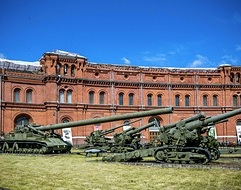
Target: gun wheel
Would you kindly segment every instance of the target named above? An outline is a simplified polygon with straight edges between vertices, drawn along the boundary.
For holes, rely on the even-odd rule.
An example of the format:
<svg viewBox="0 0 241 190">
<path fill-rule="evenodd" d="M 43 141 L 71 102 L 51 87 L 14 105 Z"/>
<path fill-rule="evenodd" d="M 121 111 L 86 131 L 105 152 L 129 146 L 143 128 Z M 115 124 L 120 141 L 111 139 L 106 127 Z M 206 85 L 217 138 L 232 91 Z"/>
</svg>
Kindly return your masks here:
<svg viewBox="0 0 241 190">
<path fill-rule="evenodd" d="M 211 154 L 212 160 L 218 160 L 220 157 L 220 151 L 218 149 L 214 148 L 212 150 L 211 148 L 211 152 L 210 150 Z"/>
<path fill-rule="evenodd" d="M 156 151 L 156 152 L 154 156 L 156 161 L 160 162 L 165 161 L 166 155 L 165 157 L 165 152 L 163 150 L 160 150 Z"/>
</svg>

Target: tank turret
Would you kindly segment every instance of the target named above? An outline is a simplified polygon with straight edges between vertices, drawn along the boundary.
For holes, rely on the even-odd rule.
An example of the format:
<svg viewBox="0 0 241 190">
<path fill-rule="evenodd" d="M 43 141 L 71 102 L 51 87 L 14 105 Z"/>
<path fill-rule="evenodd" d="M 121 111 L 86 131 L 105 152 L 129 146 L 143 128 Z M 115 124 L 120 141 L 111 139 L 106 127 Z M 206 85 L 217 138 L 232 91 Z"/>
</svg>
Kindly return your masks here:
<svg viewBox="0 0 241 190">
<path fill-rule="evenodd" d="M 105 117 L 90 119 L 76 121 L 65 123 L 61 123 L 44 126 L 30 124 L 26 125 L 20 126 L 15 127 L 14 131 L 3 136 L 0 141 L 0 151 L 4 152 L 25 153 L 65 153 L 71 151 L 72 145 L 62 139 L 60 135 L 54 132 L 54 130 L 59 129 L 77 127 L 88 125 L 93 125 L 93 124 L 109 122 L 121 120 L 125 120 L 135 118 L 139 118 L 148 116 L 152 116 L 162 114 L 172 113 L 173 109 L 172 107 L 168 107 L 170 108 L 165 108 L 146 111 L 142 111 L 133 113 L 118 115 L 114 115 Z"/>
</svg>

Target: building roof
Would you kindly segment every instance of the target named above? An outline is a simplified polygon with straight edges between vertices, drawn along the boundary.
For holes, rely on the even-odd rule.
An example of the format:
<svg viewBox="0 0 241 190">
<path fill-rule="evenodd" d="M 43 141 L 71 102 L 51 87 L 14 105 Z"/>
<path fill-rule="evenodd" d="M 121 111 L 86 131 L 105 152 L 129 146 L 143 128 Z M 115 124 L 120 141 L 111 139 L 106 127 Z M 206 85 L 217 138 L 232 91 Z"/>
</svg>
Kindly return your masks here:
<svg viewBox="0 0 241 190">
<path fill-rule="evenodd" d="M 61 50 L 55 50 L 51 52 L 47 52 L 44 54 L 55 54 L 61 56 L 68 57 L 77 58 L 81 58 L 88 59 L 84 56 L 80 55 L 76 53 L 69 52 Z"/>
<path fill-rule="evenodd" d="M 0 68 L 15 70 L 30 71 L 39 71 L 41 66 L 40 67 L 40 62 L 38 61 L 33 62 L 23 61 L 15 60 L 11 60 L 0 58 Z"/>
</svg>

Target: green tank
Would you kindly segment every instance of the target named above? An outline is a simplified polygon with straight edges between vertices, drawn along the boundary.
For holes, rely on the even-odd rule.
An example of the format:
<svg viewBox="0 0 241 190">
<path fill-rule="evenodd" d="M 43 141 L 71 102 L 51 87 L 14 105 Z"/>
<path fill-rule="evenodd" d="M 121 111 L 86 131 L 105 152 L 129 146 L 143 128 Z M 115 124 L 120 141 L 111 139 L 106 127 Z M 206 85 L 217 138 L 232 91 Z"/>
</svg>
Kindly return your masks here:
<svg viewBox="0 0 241 190">
<path fill-rule="evenodd" d="M 125 120 L 135 118 L 139 118 L 148 116 L 152 116 L 162 114 L 172 113 L 173 109 L 172 107 L 166 108 L 144 111 L 120 115 L 116 115 L 98 118 L 92 119 L 81 120 L 72 122 L 55 124 L 44 126 L 42 126 L 31 124 L 20 126 L 16 126 L 13 132 L 6 134 L 1 136 L 0 141 L 0 151 L 4 152 L 15 153 L 37 153 L 41 154 L 50 153 L 65 153 L 70 152 L 71 148 L 72 148 L 72 144 L 63 140 L 60 135 L 55 133 L 54 130 L 68 128 L 85 126 L 86 125 L 109 122 L 121 120 Z"/>
<path fill-rule="evenodd" d="M 108 156 L 103 157 L 103 161 L 140 161 L 144 157 L 154 157 L 157 162 L 178 163 L 200 163 L 205 164 L 212 160 L 219 158 L 220 154 L 218 147 L 218 142 L 214 138 L 203 134 L 208 130 L 208 126 L 224 121 L 228 118 L 236 115 L 241 114 L 241 108 L 226 113 L 211 117 L 206 117 L 204 113 L 201 113 L 175 123 L 160 127 L 160 133 L 155 140 L 150 146 L 141 148 L 141 149 L 130 152 L 125 152 Z"/>
</svg>

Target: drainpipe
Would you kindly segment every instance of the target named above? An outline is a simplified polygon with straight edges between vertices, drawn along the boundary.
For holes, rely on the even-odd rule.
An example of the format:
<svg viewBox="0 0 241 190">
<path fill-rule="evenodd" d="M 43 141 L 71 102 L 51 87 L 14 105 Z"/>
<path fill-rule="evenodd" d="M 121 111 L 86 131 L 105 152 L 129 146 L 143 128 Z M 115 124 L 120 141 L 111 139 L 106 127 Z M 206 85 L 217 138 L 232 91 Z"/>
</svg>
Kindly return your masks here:
<svg viewBox="0 0 241 190">
<path fill-rule="evenodd" d="M 56 110 L 56 123 L 60 122 L 58 121 L 59 117 L 59 101 L 58 100 L 59 96 L 58 87 L 62 79 L 61 80 L 61 75 L 58 75 L 56 81 L 56 101 L 57 105 Z"/>
<path fill-rule="evenodd" d="M 168 87 L 168 97 L 169 95 L 168 102 L 168 106 L 171 106 L 172 94 L 172 90 L 170 82 L 170 73 L 168 73 L 168 83 L 167 81 Z M 172 121 L 172 117 L 171 116 L 173 115 L 169 114 L 168 115 L 169 119 L 169 123 L 173 122 Z"/>
</svg>

